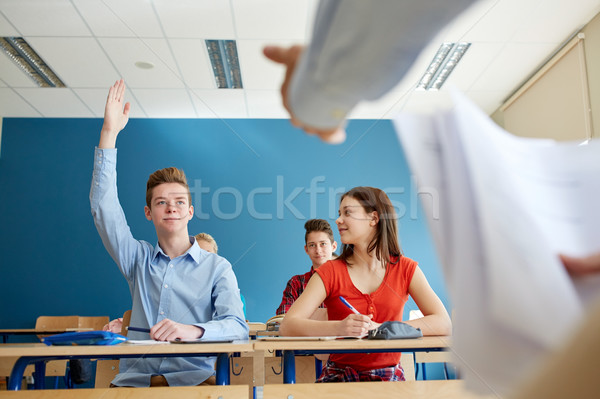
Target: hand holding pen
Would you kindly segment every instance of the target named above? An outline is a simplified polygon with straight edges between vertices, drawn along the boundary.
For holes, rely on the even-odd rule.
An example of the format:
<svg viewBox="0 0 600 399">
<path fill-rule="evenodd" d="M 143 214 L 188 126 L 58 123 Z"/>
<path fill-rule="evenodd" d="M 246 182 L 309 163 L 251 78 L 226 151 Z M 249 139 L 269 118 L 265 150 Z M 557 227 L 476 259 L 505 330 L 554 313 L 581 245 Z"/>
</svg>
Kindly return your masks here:
<svg viewBox="0 0 600 399">
<path fill-rule="evenodd" d="M 344 319 L 340 323 L 340 333 L 337 335 L 346 336 L 355 336 L 360 337 L 366 335 L 369 329 L 371 329 L 371 315 L 367 316 L 363 315 L 359 312 L 344 298 L 340 296 L 340 301 L 353 312 Z"/>
</svg>

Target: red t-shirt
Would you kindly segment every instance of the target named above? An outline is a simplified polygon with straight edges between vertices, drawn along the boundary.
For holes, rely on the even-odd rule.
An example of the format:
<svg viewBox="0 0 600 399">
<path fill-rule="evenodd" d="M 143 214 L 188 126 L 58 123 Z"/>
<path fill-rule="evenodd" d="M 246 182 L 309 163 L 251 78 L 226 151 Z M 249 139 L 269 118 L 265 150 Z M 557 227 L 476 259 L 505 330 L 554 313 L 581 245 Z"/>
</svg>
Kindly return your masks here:
<svg viewBox="0 0 600 399">
<path fill-rule="evenodd" d="M 387 268 L 384 278 L 380 286 L 372 294 L 364 294 L 355 287 L 349 275 L 346 262 L 341 260 L 331 260 L 319 267 L 316 271 L 323 281 L 327 295 L 324 302 L 327 308 L 329 320 L 343 320 L 351 313 L 350 309 L 343 304 L 339 297 L 343 296 L 357 311 L 364 315 L 373 314 L 373 320 L 379 323 L 387 321 L 402 321 L 404 306 L 408 298 L 408 289 L 418 263 L 409 258 L 402 256 L 396 264 L 390 263 Z M 330 359 L 338 364 L 350 366 L 358 371 L 368 370 L 398 365 L 400 358 L 400 353 L 383 353 L 365 354 L 360 353 L 356 354 L 331 354 Z M 394 262 L 396 258 L 390 261 Z"/>
</svg>

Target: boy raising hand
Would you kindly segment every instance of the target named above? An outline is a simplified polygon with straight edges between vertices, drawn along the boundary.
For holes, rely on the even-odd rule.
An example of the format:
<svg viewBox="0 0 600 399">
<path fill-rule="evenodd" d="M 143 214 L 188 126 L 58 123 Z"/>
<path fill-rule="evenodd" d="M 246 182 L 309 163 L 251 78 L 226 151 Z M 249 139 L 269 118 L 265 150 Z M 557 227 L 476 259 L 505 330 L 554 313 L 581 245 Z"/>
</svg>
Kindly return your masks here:
<svg viewBox="0 0 600 399">
<path fill-rule="evenodd" d="M 150 334 L 130 331 L 128 337 L 135 339 L 173 340 L 178 339 L 248 339 L 248 328 L 244 319 L 237 281 L 229 262 L 220 256 L 201 250 L 195 239 L 188 234 L 188 223 L 194 213 L 189 189 L 184 172 L 174 167 L 156 170 L 147 181 L 145 217 L 154 224 L 158 240 L 155 245 L 133 238 L 118 199 L 116 181 L 116 140 L 119 133 L 126 125 L 129 119 L 130 103 L 124 104 L 125 83 L 120 79 L 109 90 L 99 144 L 95 151 L 93 176 L 90 196 L 91 208 L 97 230 L 107 250 L 128 282 L 133 302 L 131 320 L 132 326 L 150 329 Z M 214 358 L 167 358 L 121 359 L 120 372 L 113 381 L 114 386 L 192 385 L 214 381 Z"/>
</svg>

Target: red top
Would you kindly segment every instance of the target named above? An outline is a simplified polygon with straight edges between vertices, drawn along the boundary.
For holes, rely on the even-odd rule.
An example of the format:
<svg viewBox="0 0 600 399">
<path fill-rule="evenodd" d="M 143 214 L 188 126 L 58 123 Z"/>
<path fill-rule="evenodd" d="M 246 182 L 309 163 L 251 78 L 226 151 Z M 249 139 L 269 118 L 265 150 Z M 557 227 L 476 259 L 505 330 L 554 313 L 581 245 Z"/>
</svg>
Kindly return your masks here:
<svg viewBox="0 0 600 399">
<path fill-rule="evenodd" d="M 346 262 L 341 260 L 331 260 L 319 267 L 316 271 L 323 281 L 327 295 L 324 302 L 327 308 L 329 320 L 342 320 L 352 313 L 350 309 L 343 304 L 339 297 L 343 296 L 357 311 L 364 315 L 373 314 L 373 320 L 379 323 L 387 321 L 402 321 L 404 306 L 408 298 L 408 289 L 418 263 L 406 257 L 401 257 L 396 264 L 390 263 L 387 268 L 382 284 L 371 294 L 364 294 L 355 287 L 349 275 Z M 400 358 L 400 353 L 385 353 L 365 354 L 360 353 L 356 354 L 331 354 L 330 359 L 338 364 L 349 366 L 358 371 L 362 371 L 398 365 Z M 395 257 L 391 262 L 396 261 Z"/>
</svg>

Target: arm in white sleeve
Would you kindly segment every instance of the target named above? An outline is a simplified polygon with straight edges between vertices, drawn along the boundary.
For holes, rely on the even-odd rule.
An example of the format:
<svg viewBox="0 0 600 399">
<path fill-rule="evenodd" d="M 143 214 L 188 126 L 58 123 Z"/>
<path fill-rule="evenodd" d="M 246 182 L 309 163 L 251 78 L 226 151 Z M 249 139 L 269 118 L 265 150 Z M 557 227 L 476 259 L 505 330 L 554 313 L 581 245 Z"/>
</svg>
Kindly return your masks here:
<svg viewBox="0 0 600 399">
<path fill-rule="evenodd" d="M 289 95 L 290 106 L 295 116 L 306 125 L 324 129 L 339 126 L 353 107 L 362 100 L 374 100 L 393 88 L 405 75 L 421 51 L 435 35 L 442 28 L 475 0 L 321 0 L 316 17 L 312 40 L 302 56 L 292 79 Z"/>
</svg>

